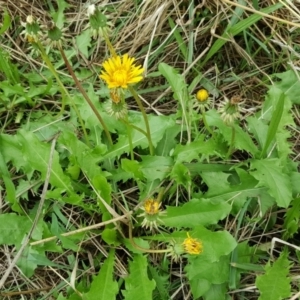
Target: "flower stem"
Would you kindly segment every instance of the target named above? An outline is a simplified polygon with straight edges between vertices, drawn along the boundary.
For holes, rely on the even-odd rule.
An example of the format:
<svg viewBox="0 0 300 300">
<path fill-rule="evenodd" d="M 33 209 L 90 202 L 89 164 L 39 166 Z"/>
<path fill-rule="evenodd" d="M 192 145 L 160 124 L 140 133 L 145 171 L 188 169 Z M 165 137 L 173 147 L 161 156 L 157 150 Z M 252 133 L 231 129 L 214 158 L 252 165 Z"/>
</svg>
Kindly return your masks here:
<svg viewBox="0 0 300 300">
<path fill-rule="evenodd" d="M 107 45 L 109 49 L 109 50 L 111 53 L 113 57 L 117 56 L 116 52 L 112 44 L 111 43 L 107 34 L 104 34 L 104 38 Z"/>
<path fill-rule="evenodd" d="M 151 138 L 151 135 L 149 123 L 145 110 L 139 97 L 139 96 L 133 88 L 129 86 L 129 90 L 135 99 L 141 112 L 144 119 L 145 124 L 146 128 L 146 135 L 148 140 L 149 146 L 150 155 L 154 155 L 154 150 Z"/>
<path fill-rule="evenodd" d="M 132 138 L 132 134 L 131 134 L 132 132 L 131 131 L 132 129 L 128 121 L 128 116 L 126 116 L 126 120 L 125 122 L 127 126 L 128 138 L 129 145 L 130 151 L 130 155 L 132 162 L 134 159 L 133 147 Z"/>
<path fill-rule="evenodd" d="M 204 125 L 207 130 L 212 136 L 214 139 L 214 133 L 210 127 L 209 126 L 206 119 L 205 114 L 205 108 L 203 107 L 201 107 L 202 118 Z"/>
<path fill-rule="evenodd" d="M 143 252 L 148 253 L 167 253 L 172 251 L 172 249 L 171 248 L 163 249 L 148 249 L 141 247 L 135 243 L 135 242 L 132 235 L 132 224 L 130 220 L 128 226 L 129 230 L 129 238 L 130 242 L 134 248 L 135 248 Z"/>
<path fill-rule="evenodd" d="M 86 129 L 80 114 L 76 106 L 73 102 L 71 97 L 67 90 L 61 81 L 54 66 L 53 65 L 40 41 L 37 41 L 36 43 L 40 51 L 43 60 L 47 65 L 49 69 L 55 78 L 60 88 L 62 96 L 62 105 L 61 110 L 58 116 L 62 115 L 64 112 L 65 107 L 66 103 L 65 99 L 67 98 L 69 99 L 71 104 L 77 115 L 83 131 L 87 144 L 89 144 L 88 136 L 86 130 Z"/>
<path fill-rule="evenodd" d="M 105 123 L 100 114 L 88 96 L 86 92 L 83 88 L 81 84 L 77 78 L 65 54 L 63 49 L 60 47 L 59 49 L 63 59 L 66 65 L 68 70 L 74 81 L 77 87 L 89 105 L 95 114 L 97 118 L 102 126 L 110 145 L 113 145 L 113 142 L 109 131 Z"/>
<path fill-rule="evenodd" d="M 235 128 L 233 123 L 231 127 L 232 129 L 231 143 L 230 146 L 226 155 L 226 159 L 228 159 L 232 153 L 233 148 L 235 139 Z"/>
</svg>

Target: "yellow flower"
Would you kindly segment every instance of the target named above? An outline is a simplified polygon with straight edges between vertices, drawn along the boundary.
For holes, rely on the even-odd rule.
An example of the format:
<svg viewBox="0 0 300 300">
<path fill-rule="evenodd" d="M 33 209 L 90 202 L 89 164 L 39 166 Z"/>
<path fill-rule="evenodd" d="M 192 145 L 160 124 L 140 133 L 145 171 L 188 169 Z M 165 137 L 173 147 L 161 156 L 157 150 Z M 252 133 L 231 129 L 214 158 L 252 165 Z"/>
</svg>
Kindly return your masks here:
<svg viewBox="0 0 300 300">
<path fill-rule="evenodd" d="M 161 205 L 157 200 L 151 199 L 147 199 L 144 204 L 144 210 L 146 214 L 150 215 L 154 215 L 159 213 L 159 209 Z"/>
<path fill-rule="evenodd" d="M 141 208 L 144 212 L 138 216 L 140 217 L 144 217 L 143 221 L 141 225 L 147 229 L 149 227 L 151 231 L 154 228 L 158 229 L 158 224 L 162 222 L 161 221 L 159 217 L 165 213 L 166 212 L 161 211 L 160 208 L 161 204 L 162 203 L 157 200 L 153 199 L 147 199 L 144 203 L 143 207 Z"/>
<path fill-rule="evenodd" d="M 143 78 L 142 74 L 144 70 L 141 65 L 135 67 L 134 60 L 136 59 L 128 57 L 128 54 L 124 54 L 122 57 L 118 56 L 110 58 L 103 63 L 103 70 L 99 77 L 104 80 L 107 84 L 109 89 L 116 88 L 128 88 L 128 84 L 133 84 L 138 82 L 142 80 Z"/>
<path fill-rule="evenodd" d="M 187 233 L 187 237 L 188 236 L 184 241 L 183 244 L 185 252 L 187 252 L 189 254 L 194 254 L 196 255 L 202 253 L 203 249 L 203 246 L 201 242 L 200 242 L 196 239 L 190 237 L 189 233 Z"/>
<path fill-rule="evenodd" d="M 204 89 L 200 89 L 196 94 L 196 97 L 198 101 L 202 102 L 207 101 L 207 100 L 209 96 L 208 92 L 206 92 L 208 91 Z"/>
</svg>

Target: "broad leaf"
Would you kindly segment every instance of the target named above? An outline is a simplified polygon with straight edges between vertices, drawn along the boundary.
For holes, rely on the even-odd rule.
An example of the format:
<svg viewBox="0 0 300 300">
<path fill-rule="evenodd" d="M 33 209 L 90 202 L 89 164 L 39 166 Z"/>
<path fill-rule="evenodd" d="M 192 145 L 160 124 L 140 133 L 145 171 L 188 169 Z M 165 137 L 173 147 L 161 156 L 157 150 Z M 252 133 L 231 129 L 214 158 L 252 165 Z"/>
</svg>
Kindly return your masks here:
<svg viewBox="0 0 300 300">
<path fill-rule="evenodd" d="M 290 284 L 291 280 L 288 276 L 289 272 L 290 264 L 289 260 L 287 258 L 287 252 L 282 252 L 279 258 L 274 262 L 272 266 L 268 263 L 265 268 L 266 272 L 265 274 L 257 277 L 256 281 L 256 285 L 259 290 L 261 294 L 258 300 L 280 300 L 284 298 L 287 298 L 291 296 L 291 288 Z"/>
<path fill-rule="evenodd" d="M 129 264 L 129 274 L 127 278 L 125 278 L 125 290 L 121 290 L 124 296 L 124 300 L 140 299 L 147 300 L 152 300 L 152 294 L 155 287 L 155 280 L 149 280 L 147 272 L 147 259 L 144 255 L 133 255 L 133 260 Z"/>
<path fill-rule="evenodd" d="M 89 292 L 85 294 L 86 298 L 90 300 L 96 300 L 100 299 L 111 300 L 115 300 L 119 290 L 117 282 L 113 279 L 114 269 L 114 260 L 115 254 L 114 250 L 111 250 L 107 258 L 103 264 L 97 276 L 93 280 Z"/>
<path fill-rule="evenodd" d="M 184 227 L 193 228 L 199 225 L 203 225 L 204 226 L 212 224 L 217 224 L 219 220 L 223 219 L 230 213 L 231 207 L 228 203 L 224 202 L 220 202 L 214 205 L 210 200 L 200 199 L 192 199 L 187 203 L 180 207 L 175 207 L 171 206 L 167 207 L 167 212 L 166 216 L 162 216 L 161 219 L 164 223 L 164 225 L 172 227 Z"/>
<path fill-rule="evenodd" d="M 174 155 L 176 159 L 177 163 L 182 162 L 190 162 L 193 160 L 202 160 L 209 157 L 211 155 L 215 154 L 216 144 L 214 140 L 212 139 L 205 141 L 204 140 L 204 136 L 201 136 L 201 139 L 190 143 L 186 145 L 177 145 L 177 146 L 174 151 Z"/>
<path fill-rule="evenodd" d="M 257 186 L 263 187 L 267 187 L 270 195 L 275 198 L 276 202 L 277 202 L 278 206 L 287 208 L 292 199 L 292 188 L 291 181 L 290 177 L 286 174 L 280 164 L 280 159 L 265 159 L 263 160 L 255 160 L 251 162 L 251 169 L 252 169 L 251 173 L 259 182 Z"/>
</svg>

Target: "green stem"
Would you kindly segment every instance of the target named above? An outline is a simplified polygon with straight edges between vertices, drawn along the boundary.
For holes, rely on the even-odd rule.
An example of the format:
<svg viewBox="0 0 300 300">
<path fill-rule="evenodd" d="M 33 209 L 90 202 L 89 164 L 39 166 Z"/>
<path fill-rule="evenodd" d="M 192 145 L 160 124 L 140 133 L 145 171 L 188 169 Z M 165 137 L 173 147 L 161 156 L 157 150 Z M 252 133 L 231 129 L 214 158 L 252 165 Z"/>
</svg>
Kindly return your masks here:
<svg viewBox="0 0 300 300">
<path fill-rule="evenodd" d="M 129 121 L 125 119 L 121 119 L 125 124 L 130 126 L 143 134 L 147 137 L 147 132 L 142 129 L 138 127 L 133 124 L 129 123 Z"/>
<path fill-rule="evenodd" d="M 214 139 L 215 135 L 214 137 L 214 132 L 212 130 L 209 126 L 206 119 L 205 112 L 205 108 L 201 106 L 202 119 L 205 127 L 212 136 Z"/>
<path fill-rule="evenodd" d="M 125 122 L 127 126 L 128 137 L 130 152 L 131 159 L 132 161 L 134 160 L 133 145 L 132 140 L 131 127 L 128 121 L 128 116 L 126 116 L 126 120 Z"/>
<path fill-rule="evenodd" d="M 65 106 L 66 104 L 65 99 L 68 98 L 75 112 L 76 113 L 82 128 L 86 141 L 87 144 L 89 144 L 89 141 L 85 126 L 81 117 L 80 113 L 77 108 L 75 104 L 74 104 L 70 95 L 65 87 L 61 81 L 53 65 L 43 47 L 39 40 L 38 42 L 37 40 L 37 45 L 40 51 L 42 57 L 44 61 L 53 75 L 56 79 L 61 91 L 62 97 L 62 105 L 61 110 L 58 116 L 62 115 L 64 112 Z"/>
<path fill-rule="evenodd" d="M 148 253 L 167 253 L 172 251 L 172 249 L 171 248 L 163 249 L 156 249 L 158 250 L 152 249 L 148 249 L 141 247 L 135 243 L 132 234 L 132 224 L 130 220 L 128 225 L 129 229 L 129 238 L 130 242 L 134 248 L 135 248 L 143 252 Z"/>
<path fill-rule="evenodd" d="M 105 123 L 100 114 L 92 102 L 83 88 L 81 84 L 77 78 L 65 54 L 63 49 L 60 47 L 59 49 L 63 59 L 66 65 L 68 70 L 74 81 L 77 87 L 89 105 L 93 111 L 103 128 L 110 145 L 113 145 L 112 139 L 109 131 L 105 124 Z"/>
<path fill-rule="evenodd" d="M 138 94 L 136 92 L 133 88 L 129 86 L 128 88 L 131 93 L 135 99 L 141 112 L 144 119 L 145 124 L 146 128 L 146 136 L 148 140 L 149 146 L 150 155 L 154 155 L 154 150 L 151 138 L 151 135 L 149 123 L 147 116 L 141 101 Z"/>
<path fill-rule="evenodd" d="M 116 52 L 113 46 L 110 41 L 108 36 L 105 34 L 104 33 L 104 37 L 106 44 L 107 44 L 110 51 L 113 57 L 117 56 Z"/>
<path fill-rule="evenodd" d="M 226 159 L 228 159 L 230 156 L 232 152 L 234 146 L 235 136 L 235 128 L 233 123 L 231 127 L 232 129 L 232 133 L 230 146 L 226 155 Z"/>
</svg>

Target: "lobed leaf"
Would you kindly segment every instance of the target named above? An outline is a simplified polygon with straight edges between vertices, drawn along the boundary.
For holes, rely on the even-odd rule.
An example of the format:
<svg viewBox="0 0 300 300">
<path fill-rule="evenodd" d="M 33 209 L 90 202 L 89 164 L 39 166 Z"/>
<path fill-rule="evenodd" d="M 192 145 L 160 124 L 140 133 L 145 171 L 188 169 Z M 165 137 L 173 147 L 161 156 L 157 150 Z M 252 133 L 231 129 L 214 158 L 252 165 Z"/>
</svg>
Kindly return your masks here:
<svg viewBox="0 0 300 300">
<path fill-rule="evenodd" d="M 287 257 L 287 252 L 282 252 L 279 258 L 274 262 L 272 266 L 268 263 L 265 268 L 266 274 L 256 277 L 256 285 L 260 292 L 259 300 L 270 300 L 268 299 L 276 300 L 280 300 L 284 298 L 290 297 L 291 293 L 291 288 L 290 284 L 291 280 L 288 276 L 290 267 L 290 263 Z"/>
<path fill-rule="evenodd" d="M 94 278 L 90 288 L 89 292 L 85 293 L 86 299 L 93 300 L 103 299 L 108 300 L 115 300 L 118 293 L 119 287 L 118 289 L 118 284 L 113 278 L 114 271 L 114 267 L 115 251 L 111 249 L 107 258 L 103 264 L 98 274 Z"/>
<path fill-rule="evenodd" d="M 137 254 L 133 256 L 133 260 L 129 264 L 129 274 L 127 278 L 125 278 L 125 290 L 122 290 L 122 294 L 124 295 L 124 300 L 142 299 L 145 300 L 152 300 L 152 294 L 155 287 L 155 280 L 149 280 L 147 272 L 147 258 L 142 255 Z"/>
</svg>

